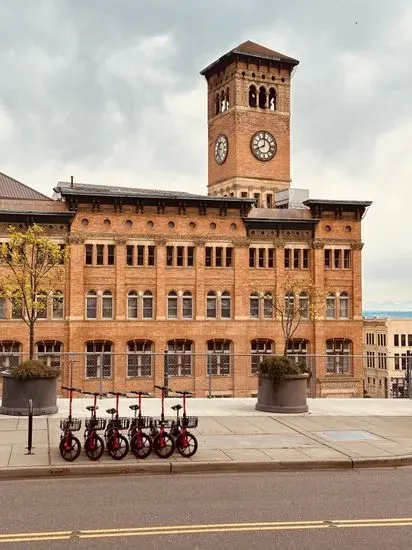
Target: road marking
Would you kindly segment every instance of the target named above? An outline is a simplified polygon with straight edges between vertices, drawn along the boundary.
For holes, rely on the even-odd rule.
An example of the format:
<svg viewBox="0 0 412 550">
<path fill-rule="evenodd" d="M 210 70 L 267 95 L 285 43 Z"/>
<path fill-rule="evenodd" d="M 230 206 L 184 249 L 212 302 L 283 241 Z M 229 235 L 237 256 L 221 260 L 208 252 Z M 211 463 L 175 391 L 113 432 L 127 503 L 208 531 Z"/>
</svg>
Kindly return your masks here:
<svg viewBox="0 0 412 550">
<path fill-rule="evenodd" d="M 69 540 L 74 536 L 79 539 L 128 537 L 182 534 L 198 534 L 207 533 L 230 532 L 283 531 L 342 528 L 359 528 L 412 526 L 412 518 L 375 518 L 371 519 L 335 520 L 291 521 L 240 523 L 205 524 L 156 526 L 87 530 L 39 532 L 35 533 L 13 533 L 0 534 L 0 543 L 19 542 L 29 542 L 59 540 Z"/>
</svg>

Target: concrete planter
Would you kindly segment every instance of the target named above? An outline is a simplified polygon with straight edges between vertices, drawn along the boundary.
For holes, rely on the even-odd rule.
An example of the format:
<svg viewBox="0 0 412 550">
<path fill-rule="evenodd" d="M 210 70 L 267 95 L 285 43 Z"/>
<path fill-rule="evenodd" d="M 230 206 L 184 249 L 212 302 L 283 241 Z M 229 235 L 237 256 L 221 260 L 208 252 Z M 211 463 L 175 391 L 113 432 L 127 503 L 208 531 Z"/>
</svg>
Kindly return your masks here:
<svg viewBox="0 0 412 550">
<path fill-rule="evenodd" d="M 281 382 L 275 382 L 270 378 L 258 377 L 258 400 L 255 408 L 261 411 L 281 413 L 303 413 L 308 411 L 307 400 L 307 381 L 310 374 L 300 374 L 296 375 L 289 375 Z"/>
<path fill-rule="evenodd" d="M 33 399 L 33 412 L 34 416 L 53 414 L 58 411 L 57 402 L 57 379 L 43 378 L 22 380 L 14 378 L 10 374 L 2 373 L 3 382 L 2 405 L 0 408 L 0 414 L 20 416 L 28 416 L 28 400 Z"/>
</svg>

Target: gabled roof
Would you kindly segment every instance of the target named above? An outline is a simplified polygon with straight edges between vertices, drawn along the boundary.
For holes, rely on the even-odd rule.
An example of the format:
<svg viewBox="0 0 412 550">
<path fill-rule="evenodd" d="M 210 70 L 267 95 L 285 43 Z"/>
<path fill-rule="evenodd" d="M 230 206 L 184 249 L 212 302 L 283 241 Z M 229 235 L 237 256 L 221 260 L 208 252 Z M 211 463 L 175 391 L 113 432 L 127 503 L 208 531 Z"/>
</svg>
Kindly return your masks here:
<svg viewBox="0 0 412 550">
<path fill-rule="evenodd" d="M 15 179 L 1 172 L 0 173 L 0 198 L 10 199 L 27 200 L 37 200 L 50 201 L 50 198 L 31 188 L 22 183 Z"/>
<path fill-rule="evenodd" d="M 212 73 L 221 65 L 226 65 L 236 57 L 253 58 L 286 64 L 293 67 L 299 64 L 299 61 L 293 58 L 250 41 L 245 41 L 222 56 L 216 61 L 212 63 L 202 70 L 200 74 L 207 76 Z"/>
</svg>

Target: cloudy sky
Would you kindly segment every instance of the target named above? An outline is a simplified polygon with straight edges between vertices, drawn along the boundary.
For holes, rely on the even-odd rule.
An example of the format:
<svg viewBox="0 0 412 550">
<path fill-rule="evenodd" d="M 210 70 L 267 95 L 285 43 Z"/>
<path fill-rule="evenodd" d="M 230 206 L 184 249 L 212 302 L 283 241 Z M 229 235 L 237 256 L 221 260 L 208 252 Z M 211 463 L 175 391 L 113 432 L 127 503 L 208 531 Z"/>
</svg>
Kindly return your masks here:
<svg viewBox="0 0 412 550">
<path fill-rule="evenodd" d="M 56 181 L 74 176 L 77 181 L 206 192 L 207 168 L 206 84 L 198 71 L 241 42 L 249 39 L 301 60 L 293 78 L 292 167 L 293 187 L 309 188 L 311 198 L 361 199 L 374 201 L 364 220 L 364 306 L 375 307 L 377 302 L 398 302 L 412 307 L 412 245 L 407 220 L 411 217 L 412 185 L 412 8 L 409 0 L 259 0 L 87 0 L 0 0 L 0 170 L 51 196 Z"/>
</svg>

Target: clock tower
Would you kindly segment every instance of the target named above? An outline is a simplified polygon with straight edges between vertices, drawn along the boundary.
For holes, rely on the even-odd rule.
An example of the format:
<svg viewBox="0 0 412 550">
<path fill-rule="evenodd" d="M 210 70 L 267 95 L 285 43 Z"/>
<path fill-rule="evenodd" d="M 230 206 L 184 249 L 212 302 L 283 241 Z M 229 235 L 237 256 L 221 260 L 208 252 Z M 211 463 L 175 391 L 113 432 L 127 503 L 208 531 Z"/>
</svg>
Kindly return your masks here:
<svg viewBox="0 0 412 550">
<path fill-rule="evenodd" d="M 290 187 L 290 86 L 293 69 L 299 62 L 294 59 L 247 40 L 204 69 L 201 73 L 206 78 L 208 87 L 208 195 L 257 198 L 257 206 L 270 208 L 274 206 L 274 192 Z"/>
</svg>

